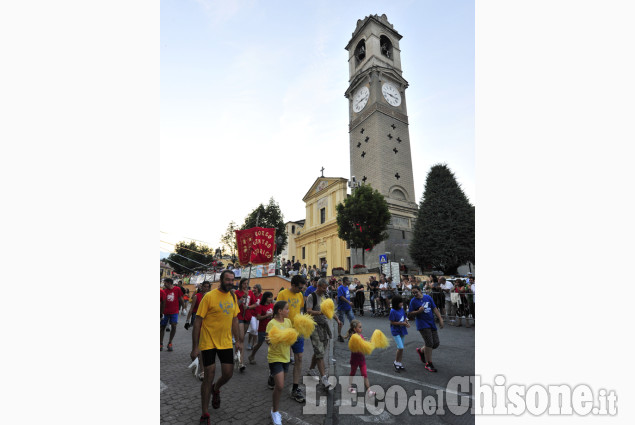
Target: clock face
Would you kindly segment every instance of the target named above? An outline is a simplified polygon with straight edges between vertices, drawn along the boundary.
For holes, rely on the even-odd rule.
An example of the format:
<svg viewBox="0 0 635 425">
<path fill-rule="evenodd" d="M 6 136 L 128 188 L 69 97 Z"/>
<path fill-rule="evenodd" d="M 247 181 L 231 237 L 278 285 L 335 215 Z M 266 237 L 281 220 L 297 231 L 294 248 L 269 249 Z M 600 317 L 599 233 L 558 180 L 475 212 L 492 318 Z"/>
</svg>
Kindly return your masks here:
<svg viewBox="0 0 635 425">
<path fill-rule="evenodd" d="M 385 83 L 382 87 L 382 93 L 386 101 L 391 105 L 395 107 L 401 105 L 401 97 L 399 92 L 397 88 L 393 84 L 389 83 Z"/>
<path fill-rule="evenodd" d="M 364 86 L 357 91 L 353 98 L 353 109 L 355 113 L 359 112 L 364 108 L 368 101 L 369 97 L 369 91 L 368 87 Z"/>
</svg>

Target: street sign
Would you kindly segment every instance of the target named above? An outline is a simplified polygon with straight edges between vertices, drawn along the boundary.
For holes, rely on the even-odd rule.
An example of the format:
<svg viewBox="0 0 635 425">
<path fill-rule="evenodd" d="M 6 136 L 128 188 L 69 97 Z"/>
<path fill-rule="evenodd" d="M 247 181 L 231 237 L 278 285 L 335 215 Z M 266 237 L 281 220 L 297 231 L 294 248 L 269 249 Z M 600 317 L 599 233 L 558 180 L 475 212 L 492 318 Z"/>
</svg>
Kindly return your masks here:
<svg viewBox="0 0 635 425">
<path fill-rule="evenodd" d="M 379 263 L 382 264 L 386 264 L 388 263 L 387 259 L 387 255 L 385 254 L 381 255 L 379 255 Z"/>
<path fill-rule="evenodd" d="M 398 282 L 400 278 L 399 262 L 391 262 L 391 275 L 393 278 L 393 282 Z"/>
<path fill-rule="evenodd" d="M 399 279 L 400 275 L 399 267 L 399 263 L 397 262 L 392 262 L 389 264 L 382 264 L 381 267 L 381 272 L 385 274 L 388 277 L 393 277 L 393 282 L 395 278 Z"/>
</svg>

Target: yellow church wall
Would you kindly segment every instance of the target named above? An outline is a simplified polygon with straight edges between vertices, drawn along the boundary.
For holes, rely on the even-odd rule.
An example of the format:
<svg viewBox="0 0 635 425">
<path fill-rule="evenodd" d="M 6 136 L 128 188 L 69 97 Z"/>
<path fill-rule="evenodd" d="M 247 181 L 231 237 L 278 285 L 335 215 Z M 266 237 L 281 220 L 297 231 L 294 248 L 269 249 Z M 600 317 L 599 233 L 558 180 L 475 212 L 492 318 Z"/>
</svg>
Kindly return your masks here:
<svg viewBox="0 0 635 425">
<path fill-rule="evenodd" d="M 337 237 L 336 206 L 346 198 L 347 180 L 342 178 L 319 177 L 314 183 L 303 199 L 306 204 L 306 215 L 305 224 L 300 233 L 295 235 L 294 241 L 296 258 L 302 263 L 311 266 L 315 264 L 320 269 L 320 258 L 325 258 L 329 266 L 327 272 L 330 276 L 333 267 L 339 267 L 348 268 L 347 258 L 350 257 L 350 250 L 346 248 L 346 242 Z M 321 208 L 325 208 L 325 223 L 320 223 L 320 212 Z M 305 247 L 305 258 L 302 258 L 302 247 Z"/>
</svg>

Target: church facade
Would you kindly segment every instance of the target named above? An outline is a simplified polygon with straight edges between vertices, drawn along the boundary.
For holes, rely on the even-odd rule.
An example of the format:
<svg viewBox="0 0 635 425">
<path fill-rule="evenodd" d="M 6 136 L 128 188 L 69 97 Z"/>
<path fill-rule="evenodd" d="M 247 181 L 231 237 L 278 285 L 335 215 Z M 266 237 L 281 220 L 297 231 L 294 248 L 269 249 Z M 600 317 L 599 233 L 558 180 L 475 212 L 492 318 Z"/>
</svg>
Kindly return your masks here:
<svg viewBox="0 0 635 425">
<path fill-rule="evenodd" d="M 347 270 L 351 268 L 350 250 L 345 242 L 338 237 L 338 228 L 336 220 L 336 206 L 344 201 L 347 195 L 347 184 L 348 180 L 344 178 L 318 177 L 304 197 L 306 215 L 303 226 L 295 235 L 294 241 L 296 258 L 310 266 L 316 265 L 319 270 L 323 259 L 328 263 L 327 275 L 331 275 L 333 267 L 341 267 Z"/>
</svg>

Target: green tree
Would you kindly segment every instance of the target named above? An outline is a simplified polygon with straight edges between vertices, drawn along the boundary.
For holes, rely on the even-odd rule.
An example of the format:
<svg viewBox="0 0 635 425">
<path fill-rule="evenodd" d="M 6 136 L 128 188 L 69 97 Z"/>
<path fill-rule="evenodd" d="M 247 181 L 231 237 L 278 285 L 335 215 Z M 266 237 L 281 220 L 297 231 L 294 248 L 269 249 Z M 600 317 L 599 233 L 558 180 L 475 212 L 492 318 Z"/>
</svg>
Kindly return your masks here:
<svg viewBox="0 0 635 425">
<path fill-rule="evenodd" d="M 254 227 L 275 228 L 277 252 L 283 250 L 287 243 L 288 239 L 285 228 L 284 217 L 279 206 L 272 197 L 266 207 L 262 203 L 246 217 L 244 223 L 241 227 L 241 231 L 247 229 Z"/>
<path fill-rule="evenodd" d="M 192 241 L 188 243 L 184 242 L 178 242 L 175 246 L 175 253 L 171 253 L 164 261 L 170 264 L 178 274 L 183 274 L 192 273 L 192 271 L 199 269 L 205 265 L 209 266 L 214 259 L 214 250 L 203 244 L 198 244 Z"/>
<path fill-rule="evenodd" d="M 239 228 L 235 222 L 231 221 L 228 226 L 225 233 L 221 236 L 220 243 L 223 245 L 221 249 L 225 248 L 231 253 L 232 257 L 235 257 L 237 246 L 235 235 L 235 230 L 238 230 Z"/>
<path fill-rule="evenodd" d="M 424 270 L 441 270 L 446 274 L 456 274 L 458 267 L 468 261 L 475 263 L 475 209 L 462 190 L 451 170 L 444 164 L 437 164 L 432 167 L 427 176 L 424 193 L 420 203 L 417 219 L 415 223 L 413 239 L 409 247 L 409 253 L 414 262 Z"/>
<path fill-rule="evenodd" d="M 387 203 L 383 195 L 369 185 L 363 185 L 353 191 L 352 195 L 346 198 L 344 202 L 337 205 L 337 213 L 338 235 L 341 240 L 350 241 L 351 248 L 362 248 L 362 262 L 365 262 L 365 249 L 371 249 L 379 243 L 388 238 L 386 230 L 391 218 Z"/>
</svg>

